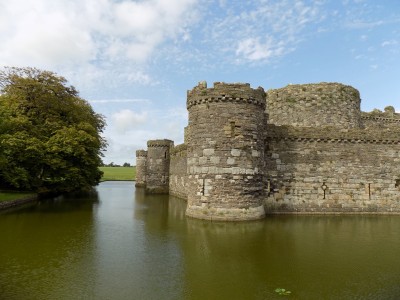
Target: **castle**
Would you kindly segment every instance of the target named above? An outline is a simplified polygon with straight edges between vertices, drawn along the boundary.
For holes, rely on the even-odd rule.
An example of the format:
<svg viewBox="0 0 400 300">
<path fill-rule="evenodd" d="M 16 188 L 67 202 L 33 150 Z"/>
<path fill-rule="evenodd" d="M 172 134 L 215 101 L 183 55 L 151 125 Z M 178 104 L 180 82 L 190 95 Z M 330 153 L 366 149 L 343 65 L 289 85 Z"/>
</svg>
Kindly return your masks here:
<svg viewBox="0 0 400 300">
<path fill-rule="evenodd" d="M 136 151 L 137 178 L 136 186 L 145 188 L 147 193 L 166 193 L 187 199 L 186 216 L 203 219 L 235 221 L 261 219 L 267 214 L 278 213 L 400 213 L 400 114 L 396 114 L 393 107 L 386 107 L 384 113 L 378 110 L 368 113 L 360 111 L 360 93 L 352 87 L 338 83 L 327 83 L 296 85 L 289 85 L 283 88 L 265 91 L 261 87 L 254 89 L 248 84 L 231 84 L 216 82 L 212 88 L 207 88 L 207 82 L 202 82 L 187 93 L 188 125 L 185 129 L 184 144 L 175 146 L 172 140 L 150 140 L 147 144 L 148 149 Z"/>
</svg>

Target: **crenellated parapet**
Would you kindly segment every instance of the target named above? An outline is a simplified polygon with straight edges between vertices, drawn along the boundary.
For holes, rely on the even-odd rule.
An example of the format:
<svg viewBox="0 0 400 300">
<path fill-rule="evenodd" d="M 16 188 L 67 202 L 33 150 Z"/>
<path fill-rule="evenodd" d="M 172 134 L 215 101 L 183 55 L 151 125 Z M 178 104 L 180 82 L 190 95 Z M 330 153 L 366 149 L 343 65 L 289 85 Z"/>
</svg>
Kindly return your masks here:
<svg viewBox="0 0 400 300">
<path fill-rule="evenodd" d="M 289 85 L 283 88 L 270 90 L 267 91 L 267 111 L 269 118 L 269 123 L 277 125 L 286 125 L 304 127 L 336 126 L 343 128 L 361 128 L 360 94 L 355 88 L 338 83 L 320 83 L 318 84 L 299 84 Z"/>
<path fill-rule="evenodd" d="M 147 146 L 148 148 L 150 147 L 155 148 L 153 147 L 160 148 L 171 148 L 169 147 L 173 146 L 173 141 L 166 139 L 160 139 L 156 140 L 150 140 L 147 142 Z"/>
<path fill-rule="evenodd" d="M 376 109 L 370 112 L 362 112 L 361 117 L 364 127 L 368 129 L 376 127 L 381 128 L 391 128 L 395 127 L 400 128 L 400 114 L 395 112 L 394 107 L 390 106 L 385 107 L 384 111 L 379 111 L 381 110 Z"/>
<path fill-rule="evenodd" d="M 147 151 L 145 150 L 137 150 L 136 153 L 136 157 L 147 157 Z"/>
<path fill-rule="evenodd" d="M 342 143 L 365 144 L 396 144 L 400 145 L 400 137 L 397 131 L 386 130 L 382 130 L 379 128 L 371 128 L 370 130 L 366 130 L 357 128 L 347 129 L 339 129 L 333 126 L 329 127 L 314 128 L 308 127 L 279 126 L 273 125 L 267 125 L 266 136 L 267 140 L 283 140 L 310 143 Z"/>
<path fill-rule="evenodd" d="M 265 93 L 264 89 L 260 87 L 256 89 L 251 88 L 249 83 L 237 83 L 231 84 L 220 82 L 215 82 L 213 88 L 207 88 L 206 83 L 200 82 L 198 86 L 187 92 L 187 109 L 189 109 L 193 106 L 197 105 L 214 103 L 233 102 L 239 104 L 247 104 L 259 106 L 263 109 L 265 108 Z"/>
<path fill-rule="evenodd" d="M 170 159 L 170 150 L 174 145 L 173 141 L 165 139 L 159 140 L 149 140 L 147 143 L 148 151 L 147 149 L 146 174 L 146 193 L 169 193 L 169 181 Z"/>
</svg>

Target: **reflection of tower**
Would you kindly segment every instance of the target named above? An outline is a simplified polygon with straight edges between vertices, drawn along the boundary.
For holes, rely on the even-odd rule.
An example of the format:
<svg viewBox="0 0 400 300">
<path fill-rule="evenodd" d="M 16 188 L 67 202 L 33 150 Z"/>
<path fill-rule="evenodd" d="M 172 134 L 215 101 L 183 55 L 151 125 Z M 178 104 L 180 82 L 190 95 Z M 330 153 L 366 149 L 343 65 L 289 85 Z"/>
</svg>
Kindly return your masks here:
<svg viewBox="0 0 400 300">
<path fill-rule="evenodd" d="M 236 84 L 214 83 L 214 87 L 207 89 L 205 81 L 187 93 L 187 107 L 189 114 L 187 161 L 188 179 L 188 198 L 187 215 L 196 218 L 220 220 L 248 220 L 261 218 L 265 215 L 262 198 L 263 194 L 264 134 L 265 122 L 265 93 L 262 88 L 252 89 L 249 84 Z"/>
<path fill-rule="evenodd" d="M 147 151 L 143 150 L 137 150 L 136 153 L 136 181 L 135 186 L 138 187 L 144 187 L 146 184 L 146 165 L 147 155 Z"/>
<path fill-rule="evenodd" d="M 147 153 L 146 172 L 146 192 L 151 193 L 169 193 L 169 180 L 170 148 L 173 147 L 173 141 L 165 139 L 163 140 L 151 140 L 147 142 L 148 149 Z"/>
</svg>

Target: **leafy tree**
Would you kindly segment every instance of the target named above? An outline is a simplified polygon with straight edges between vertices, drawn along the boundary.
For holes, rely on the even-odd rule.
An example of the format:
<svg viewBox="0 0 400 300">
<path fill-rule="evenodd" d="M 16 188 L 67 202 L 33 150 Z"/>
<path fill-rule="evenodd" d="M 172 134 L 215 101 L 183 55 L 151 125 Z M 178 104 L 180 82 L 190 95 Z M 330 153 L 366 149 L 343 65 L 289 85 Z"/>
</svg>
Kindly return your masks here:
<svg viewBox="0 0 400 300">
<path fill-rule="evenodd" d="M 52 72 L 39 70 L 35 68 L 5 68 L 0 70 L 0 183 L 14 188 L 36 190 L 40 193 L 53 192 L 66 192 L 87 189 L 99 182 L 102 173 L 98 168 L 101 163 L 101 151 L 105 149 L 107 143 L 101 136 L 105 126 L 104 117 L 95 113 L 89 103 L 80 97 L 75 88 L 67 85 L 66 79 Z"/>
<path fill-rule="evenodd" d="M 130 163 L 126 162 L 123 164 L 123 167 L 131 167 Z"/>
</svg>

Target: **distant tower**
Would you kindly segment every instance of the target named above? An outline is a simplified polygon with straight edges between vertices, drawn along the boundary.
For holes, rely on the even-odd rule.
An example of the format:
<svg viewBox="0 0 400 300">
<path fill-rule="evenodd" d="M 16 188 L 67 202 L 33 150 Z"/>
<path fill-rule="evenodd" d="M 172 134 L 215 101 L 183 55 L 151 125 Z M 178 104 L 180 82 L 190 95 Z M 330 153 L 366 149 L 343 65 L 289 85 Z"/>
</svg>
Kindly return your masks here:
<svg viewBox="0 0 400 300">
<path fill-rule="evenodd" d="M 238 84 L 214 83 L 214 88 L 208 88 L 203 82 L 187 93 L 187 108 L 189 112 L 189 125 L 186 131 L 187 135 L 187 142 L 188 196 L 187 215 L 196 218 L 218 220 L 249 220 L 263 218 L 265 214 L 263 203 L 264 137 L 264 130 L 266 121 L 265 108 L 265 93 L 262 88 L 252 89 L 249 84 Z"/>
<path fill-rule="evenodd" d="M 146 173 L 146 192 L 151 193 L 169 193 L 169 178 L 170 156 L 170 148 L 174 146 L 173 141 L 164 139 L 162 140 L 151 140 L 146 143 L 148 148 L 147 152 Z"/>
<path fill-rule="evenodd" d="M 135 186 L 138 187 L 142 187 L 146 186 L 146 167 L 147 155 L 147 151 L 143 150 L 137 150 L 136 153 L 136 181 Z"/>
</svg>

